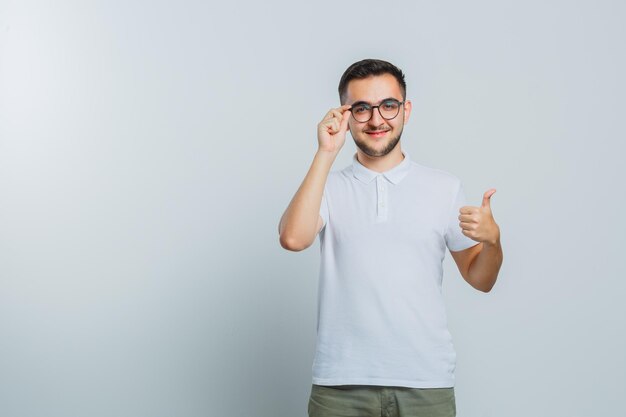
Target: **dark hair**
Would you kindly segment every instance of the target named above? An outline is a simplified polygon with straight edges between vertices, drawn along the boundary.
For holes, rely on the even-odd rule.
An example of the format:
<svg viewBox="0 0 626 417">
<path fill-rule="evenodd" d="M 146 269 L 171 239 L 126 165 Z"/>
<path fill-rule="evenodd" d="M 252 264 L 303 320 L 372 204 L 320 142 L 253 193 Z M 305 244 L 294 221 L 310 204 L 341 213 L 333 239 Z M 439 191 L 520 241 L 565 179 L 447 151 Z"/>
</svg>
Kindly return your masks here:
<svg viewBox="0 0 626 417">
<path fill-rule="evenodd" d="M 348 83 L 354 79 L 362 79 L 377 75 L 390 74 L 395 77 L 400 86 L 403 100 L 406 100 L 406 85 L 403 72 L 394 65 L 386 61 L 375 59 L 364 59 L 349 66 L 343 74 L 339 83 L 338 90 L 340 98 L 340 102 L 343 106 Z"/>
</svg>

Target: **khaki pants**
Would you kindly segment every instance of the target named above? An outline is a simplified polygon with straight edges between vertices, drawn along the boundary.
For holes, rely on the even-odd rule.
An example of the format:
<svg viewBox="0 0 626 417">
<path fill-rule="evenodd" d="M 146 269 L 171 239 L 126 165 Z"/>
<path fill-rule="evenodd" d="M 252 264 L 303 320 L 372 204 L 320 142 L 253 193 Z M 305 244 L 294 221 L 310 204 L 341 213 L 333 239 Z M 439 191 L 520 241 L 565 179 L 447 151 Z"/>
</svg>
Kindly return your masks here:
<svg viewBox="0 0 626 417">
<path fill-rule="evenodd" d="M 347 385 L 327 386 L 312 384 L 308 408 L 308 417 L 450 417 L 456 417 L 456 408 L 454 388 L 416 388 L 361 385 Z"/>
</svg>

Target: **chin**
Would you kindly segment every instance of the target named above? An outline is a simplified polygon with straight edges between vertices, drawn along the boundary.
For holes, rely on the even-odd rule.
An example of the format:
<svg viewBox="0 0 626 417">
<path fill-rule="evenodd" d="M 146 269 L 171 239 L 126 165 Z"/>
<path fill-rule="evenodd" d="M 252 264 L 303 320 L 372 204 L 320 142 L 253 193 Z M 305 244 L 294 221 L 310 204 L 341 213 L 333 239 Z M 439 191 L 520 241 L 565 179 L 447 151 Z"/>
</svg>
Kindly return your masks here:
<svg viewBox="0 0 626 417">
<path fill-rule="evenodd" d="M 363 141 L 355 141 L 356 146 L 365 154 L 371 157 L 381 157 L 386 155 L 393 151 L 397 146 L 400 141 L 400 136 L 396 137 L 398 138 L 394 138 L 389 141 L 381 146 L 374 148 L 367 143 L 370 139 L 368 137 L 366 142 Z"/>
</svg>

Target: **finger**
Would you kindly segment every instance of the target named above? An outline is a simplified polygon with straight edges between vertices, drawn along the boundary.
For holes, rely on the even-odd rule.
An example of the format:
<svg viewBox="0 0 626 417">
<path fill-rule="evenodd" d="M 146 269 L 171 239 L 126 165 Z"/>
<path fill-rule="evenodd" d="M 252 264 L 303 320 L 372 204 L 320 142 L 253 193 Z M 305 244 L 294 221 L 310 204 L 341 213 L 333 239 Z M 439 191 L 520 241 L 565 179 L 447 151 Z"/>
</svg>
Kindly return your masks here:
<svg viewBox="0 0 626 417">
<path fill-rule="evenodd" d="M 332 118 L 335 118 L 341 120 L 343 118 L 343 114 L 342 112 L 335 109 L 333 109 L 332 112 Z"/>
<path fill-rule="evenodd" d="M 470 214 L 475 213 L 478 209 L 477 207 L 469 206 L 464 206 L 459 209 L 459 210 L 461 214 Z"/>
<path fill-rule="evenodd" d="M 469 214 L 462 214 L 458 216 L 459 221 L 470 222 L 478 223 L 479 221 L 477 217 Z"/>
<path fill-rule="evenodd" d="M 327 128 L 329 132 L 334 133 L 338 132 L 339 128 L 339 122 L 335 119 L 333 119 L 328 122 L 327 123 Z"/>
<path fill-rule="evenodd" d="M 345 111 L 343 115 L 343 117 L 341 121 L 341 125 L 340 129 L 343 131 L 347 131 L 348 127 L 349 119 L 351 115 L 351 112 L 349 111 Z"/>
<path fill-rule="evenodd" d="M 325 116 L 323 120 L 329 119 L 334 117 L 338 117 L 340 120 L 343 116 L 343 113 L 347 110 L 349 110 L 352 106 L 347 104 L 343 105 L 338 108 L 334 108 L 329 110 Z"/>
<path fill-rule="evenodd" d="M 482 204 L 482 207 L 490 207 L 490 199 L 492 195 L 496 192 L 496 189 L 491 189 L 484 193 Z"/>
<path fill-rule="evenodd" d="M 325 114 L 323 120 L 327 120 L 331 119 L 336 116 L 335 115 L 336 109 L 332 108 Z"/>
<path fill-rule="evenodd" d="M 341 120 L 345 115 L 346 113 L 350 114 L 350 111 L 349 111 L 352 106 L 350 105 L 345 105 L 333 110 L 333 114 Z"/>
<path fill-rule="evenodd" d="M 340 122 L 337 118 L 333 117 L 322 121 L 321 124 L 322 125 L 327 127 L 330 126 L 334 126 L 334 125 L 336 122 L 338 127 Z"/>
<path fill-rule="evenodd" d="M 463 230 L 474 230 L 477 228 L 477 224 L 473 223 L 463 222 L 458 223 Z"/>
</svg>

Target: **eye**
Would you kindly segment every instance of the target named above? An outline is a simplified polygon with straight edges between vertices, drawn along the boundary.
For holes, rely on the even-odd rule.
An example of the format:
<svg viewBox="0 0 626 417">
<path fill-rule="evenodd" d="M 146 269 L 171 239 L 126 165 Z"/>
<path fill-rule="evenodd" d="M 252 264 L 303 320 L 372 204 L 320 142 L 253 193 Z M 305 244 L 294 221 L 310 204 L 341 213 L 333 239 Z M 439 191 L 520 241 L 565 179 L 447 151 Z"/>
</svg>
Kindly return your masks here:
<svg viewBox="0 0 626 417">
<path fill-rule="evenodd" d="M 361 113 L 365 112 L 369 110 L 369 106 L 368 106 L 364 104 L 360 104 L 355 106 L 351 110 L 356 113 Z"/>
<path fill-rule="evenodd" d="M 393 110 L 397 108 L 399 104 L 395 101 L 389 100 L 387 101 L 385 101 L 382 105 L 384 109 L 389 110 Z"/>
</svg>

